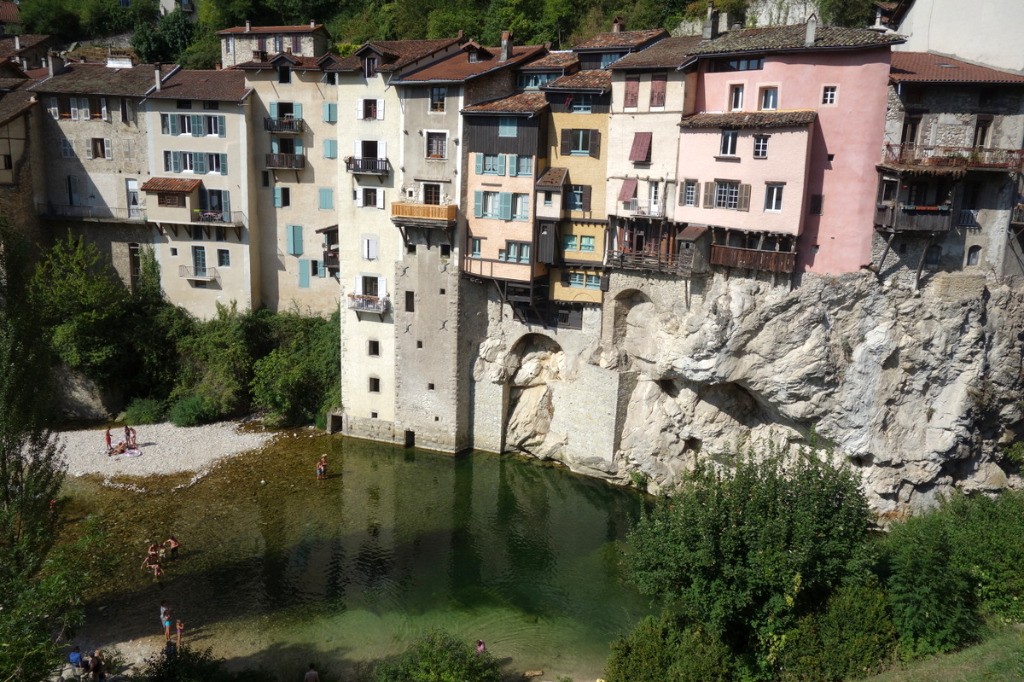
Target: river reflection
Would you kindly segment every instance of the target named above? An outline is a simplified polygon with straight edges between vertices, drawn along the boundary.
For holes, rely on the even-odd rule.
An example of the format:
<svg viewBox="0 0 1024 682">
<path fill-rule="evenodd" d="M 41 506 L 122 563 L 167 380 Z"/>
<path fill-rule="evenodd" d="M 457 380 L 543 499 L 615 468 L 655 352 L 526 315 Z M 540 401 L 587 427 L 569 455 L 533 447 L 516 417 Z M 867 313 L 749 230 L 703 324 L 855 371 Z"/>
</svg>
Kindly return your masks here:
<svg viewBox="0 0 1024 682">
<path fill-rule="evenodd" d="M 187 550 L 160 587 L 133 576 L 108 586 L 101 600 L 113 605 L 106 614 L 131 620 L 135 610 L 168 597 L 199 627 L 196 636 L 223 656 L 283 674 L 305 667 L 305 657 L 316 656 L 329 669 L 343 671 L 353 663 L 401 652 L 412 639 L 433 627 L 444 627 L 469 640 L 483 638 L 498 658 L 510 657 L 516 669 L 543 668 L 549 674 L 577 675 L 577 681 L 599 677 L 612 640 L 646 613 L 646 602 L 620 581 L 617 545 L 638 516 L 643 501 L 637 495 L 531 462 L 485 454 L 452 457 L 324 436 L 313 438 L 285 438 L 278 446 L 225 463 L 196 487 L 145 498 L 139 521 L 150 535 L 176 530 Z M 329 479 L 314 481 L 313 464 L 321 451 L 329 454 Z M 104 499 L 128 494 L 105 490 L 93 494 Z"/>
</svg>

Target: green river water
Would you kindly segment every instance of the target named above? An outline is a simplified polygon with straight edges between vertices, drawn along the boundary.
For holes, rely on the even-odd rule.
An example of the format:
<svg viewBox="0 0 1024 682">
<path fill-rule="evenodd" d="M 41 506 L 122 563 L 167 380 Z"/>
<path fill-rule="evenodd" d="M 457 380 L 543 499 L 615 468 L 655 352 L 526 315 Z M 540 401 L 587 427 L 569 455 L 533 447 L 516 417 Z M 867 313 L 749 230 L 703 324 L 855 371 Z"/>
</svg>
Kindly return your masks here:
<svg viewBox="0 0 1024 682">
<path fill-rule="evenodd" d="M 543 669 L 547 680 L 566 674 L 579 682 L 600 677 L 612 641 L 649 611 L 648 602 L 623 582 L 619 560 L 622 541 L 644 505 L 640 495 L 520 458 L 479 453 L 455 457 L 297 431 L 286 433 L 268 448 L 223 462 L 197 484 L 179 488 L 190 476 L 133 480 L 145 493 L 101 487 L 95 478 L 68 481 L 72 519 L 93 515 L 102 518 L 114 568 L 89 596 L 87 632 L 100 633 L 116 641 L 159 635 L 158 603 L 166 598 L 186 624 L 186 640 L 197 646 L 210 646 L 234 668 L 261 667 L 285 679 L 299 679 L 309 661 L 316 661 L 326 680 L 344 679 L 363 663 L 401 652 L 417 635 L 441 627 L 469 640 L 484 639 L 491 652 L 515 670 Z M 163 540 L 171 532 L 183 542 L 182 554 L 159 584 L 138 568 L 149 540 Z M 314 462 L 323 451 L 330 456 L 329 480 L 315 481 Z"/>
</svg>

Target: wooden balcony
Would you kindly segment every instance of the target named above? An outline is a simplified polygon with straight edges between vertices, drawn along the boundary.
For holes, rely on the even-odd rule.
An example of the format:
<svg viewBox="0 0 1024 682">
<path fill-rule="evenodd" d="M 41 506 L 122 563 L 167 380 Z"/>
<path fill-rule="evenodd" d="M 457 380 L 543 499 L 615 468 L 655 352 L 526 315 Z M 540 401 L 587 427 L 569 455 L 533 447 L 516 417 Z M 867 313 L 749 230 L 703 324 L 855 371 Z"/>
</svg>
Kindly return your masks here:
<svg viewBox="0 0 1024 682">
<path fill-rule="evenodd" d="M 779 273 L 791 273 L 795 270 L 796 258 L 796 252 L 766 251 L 713 244 L 711 248 L 711 263 L 715 265 Z"/>
<path fill-rule="evenodd" d="M 876 227 L 889 231 L 900 232 L 948 232 L 953 224 L 953 217 L 955 213 L 950 205 L 930 206 L 899 204 L 892 205 L 886 204 L 880 204 L 876 206 L 875 223 Z"/>
<path fill-rule="evenodd" d="M 360 312 L 367 312 L 382 315 L 388 311 L 390 304 L 388 296 L 383 297 L 352 293 L 348 295 L 348 301 L 347 305 L 348 309 Z"/>
<path fill-rule="evenodd" d="M 410 202 L 392 202 L 391 207 L 391 220 L 397 224 L 405 224 L 423 227 L 445 228 L 454 225 L 457 219 L 458 207 L 454 204 L 435 205 Z"/>
<path fill-rule="evenodd" d="M 305 154 L 272 153 L 266 154 L 266 169 L 291 169 L 298 170 L 305 168 Z"/>
<path fill-rule="evenodd" d="M 351 173 L 356 174 L 387 175 L 390 171 L 390 164 L 388 159 L 347 157 L 345 160 L 346 170 Z"/>
<path fill-rule="evenodd" d="M 1024 204 L 1018 204 L 1013 207 L 1011 214 L 1011 223 L 1021 225 L 1019 224 L 1024 224 Z"/>
<path fill-rule="evenodd" d="M 102 205 L 72 205 L 54 204 L 48 203 L 36 203 L 37 212 L 42 216 L 53 219 L 65 219 L 95 222 L 146 222 L 146 211 L 142 208 L 113 207 Z"/>
<path fill-rule="evenodd" d="M 284 134 L 302 134 L 305 130 L 305 126 L 303 118 L 285 117 L 276 118 L 268 117 L 264 117 L 264 124 L 265 130 L 273 133 Z"/>
<path fill-rule="evenodd" d="M 1024 150 L 1016 149 L 1006 149 L 900 144 L 886 144 L 883 163 L 904 166 L 921 166 L 934 168 L 938 170 L 956 168 L 1018 172 L 1024 169 Z"/>
<path fill-rule="evenodd" d="M 219 274 L 216 267 L 199 267 L 179 265 L 179 277 L 186 279 L 198 281 L 213 281 L 219 279 Z"/>
<path fill-rule="evenodd" d="M 323 265 L 329 270 L 340 270 L 340 257 L 337 248 L 325 248 L 323 251 Z"/>
<path fill-rule="evenodd" d="M 693 258 L 691 253 L 685 253 L 683 259 L 677 254 L 670 254 L 635 252 L 627 252 L 615 250 L 610 250 L 608 254 L 607 266 L 612 268 L 671 274 L 689 275 Z"/>
</svg>

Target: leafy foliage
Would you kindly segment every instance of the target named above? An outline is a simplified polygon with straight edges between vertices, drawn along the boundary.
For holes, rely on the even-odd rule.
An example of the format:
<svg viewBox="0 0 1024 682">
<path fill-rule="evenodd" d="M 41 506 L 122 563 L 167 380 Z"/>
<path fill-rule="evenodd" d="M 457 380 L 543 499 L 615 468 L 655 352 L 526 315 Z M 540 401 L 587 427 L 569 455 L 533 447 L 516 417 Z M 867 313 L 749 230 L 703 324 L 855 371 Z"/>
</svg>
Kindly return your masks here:
<svg viewBox="0 0 1024 682">
<path fill-rule="evenodd" d="M 606 672 L 608 682 L 727 682 L 732 679 L 734 670 L 732 651 L 719 640 L 708 635 L 700 628 L 687 628 L 674 616 L 666 612 L 659 617 L 646 617 L 627 635 L 614 641 Z"/>
<path fill-rule="evenodd" d="M 136 27 L 132 40 L 132 47 L 143 62 L 161 62 L 174 61 L 190 47 L 195 29 L 195 24 L 189 15 L 183 12 L 179 8 L 161 17 L 154 28 L 147 21 Z"/>
<path fill-rule="evenodd" d="M 164 416 L 165 411 L 163 402 L 157 399 L 145 398 L 141 398 L 133 401 L 128 405 L 125 411 L 125 419 L 128 424 L 153 424 L 161 422 Z"/>
<path fill-rule="evenodd" d="M 168 419 L 175 425 L 181 427 L 189 427 L 198 426 L 216 421 L 219 415 L 216 410 L 204 396 L 188 396 L 179 399 L 172 406 L 168 414 Z"/>
<path fill-rule="evenodd" d="M 751 453 L 739 460 L 732 471 L 719 471 L 702 462 L 672 500 L 661 498 L 653 512 L 645 515 L 630 535 L 632 550 L 626 557 L 632 579 L 641 591 L 674 602 L 687 622 L 699 624 L 712 636 L 719 637 L 736 652 L 755 652 L 762 666 L 772 667 L 785 634 L 801 615 L 814 610 L 841 581 L 858 545 L 864 540 L 868 522 L 867 503 L 852 472 L 820 462 L 815 453 L 808 452 L 788 467 L 776 453 L 758 462 Z"/>
<path fill-rule="evenodd" d="M 248 670 L 233 673 L 228 671 L 223 660 L 214 657 L 210 648 L 199 649 L 183 646 L 176 654 L 169 656 L 164 652 L 149 660 L 140 677 L 141 682 L 272 682 L 274 677 L 263 672 Z"/>
<path fill-rule="evenodd" d="M 477 682 L 499 682 L 502 678 L 499 662 L 488 652 L 477 654 L 472 644 L 461 640 L 447 632 L 437 631 L 428 634 L 415 642 L 410 649 L 393 661 L 383 662 L 376 667 L 373 676 L 374 682 L 452 682 L 466 680 Z"/>
</svg>

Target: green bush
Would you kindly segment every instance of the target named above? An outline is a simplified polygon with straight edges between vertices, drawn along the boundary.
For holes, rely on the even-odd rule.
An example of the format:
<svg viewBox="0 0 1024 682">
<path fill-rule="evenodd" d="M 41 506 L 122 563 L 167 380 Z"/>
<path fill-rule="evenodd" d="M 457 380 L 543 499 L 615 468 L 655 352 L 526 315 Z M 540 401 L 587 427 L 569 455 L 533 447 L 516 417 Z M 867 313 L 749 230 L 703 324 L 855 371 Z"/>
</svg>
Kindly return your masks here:
<svg viewBox="0 0 1024 682">
<path fill-rule="evenodd" d="M 128 424 L 153 424 L 161 422 L 164 416 L 164 405 L 162 401 L 150 398 L 140 398 L 132 401 L 127 407 L 125 411 L 125 419 Z"/>
<path fill-rule="evenodd" d="M 149 660 L 139 679 L 144 682 L 271 682 L 275 679 L 272 675 L 259 671 L 247 670 L 235 673 L 230 672 L 226 669 L 224 660 L 213 657 L 212 649 L 194 649 L 184 645 L 175 655 L 168 657 L 163 652 Z"/>
<path fill-rule="evenodd" d="M 451 681 L 500 682 L 502 678 L 499 662 L 488 652 L 477 654 L 473 645 L 443 631 L 435 631 L 416 641 L 410 649 L 393 661 L 382 662 L 374 669 L 373 682 L 447 682 Z"/>
<path fill-rule="evenodd" d="M 606 675 L 608 682 L 665 682 L 669 668 L 676 662 L 679 628 L 676 619 L 664 612 L 660 617 L 649 616 L 639 622 L 633 630 L 612 644 L 612 652 L 607 664 Z"/>
<path fill-rule="evenodd" d="M 883 554 L 888 564 L 886 587 L 895 625 L 900 635 L 900 651 L 907 658 L 953 650 L 975 640 L 978 633 L 979 622 L 971 578 L 955 561 L 951 534 L 945 516 L 940 510 L 893 526 L 885 542 L 886 548 Z"/>
<path fill-rule="evenodd" d="M 216 411 L 206 398 L 199 396 L 191 396 L 180 399 L 173 404 L 168 415 L 169 420 L 175 425 L 181 427 L 198 426 L 216 421 L 218 415 Z"/>
<path fill-rule="evenodd" d="M 696 628 L 689 628 L 681 634 L 675 660 L 670 667 L 666 678 L 667 682 L 729 682 L 735 676 L 733 656 L 729 648 L 719 640 Z"/>
</svg>

